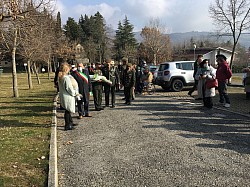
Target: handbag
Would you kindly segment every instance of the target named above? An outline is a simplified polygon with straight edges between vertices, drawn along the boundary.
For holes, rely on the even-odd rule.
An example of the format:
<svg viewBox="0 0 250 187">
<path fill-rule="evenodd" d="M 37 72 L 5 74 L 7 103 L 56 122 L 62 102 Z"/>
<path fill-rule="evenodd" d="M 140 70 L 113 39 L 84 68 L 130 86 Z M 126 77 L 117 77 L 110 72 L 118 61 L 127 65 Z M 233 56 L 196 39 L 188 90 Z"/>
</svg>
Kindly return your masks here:
<svg viewBox="0 0 250 187">
<path fill-rule="evenodd" d="M 208 79 L 210 80 L 206 80 L 206 88 L 209 89 L 216 87 L 218 87 L 218 83 L 217 79 Z"/>
</svg>

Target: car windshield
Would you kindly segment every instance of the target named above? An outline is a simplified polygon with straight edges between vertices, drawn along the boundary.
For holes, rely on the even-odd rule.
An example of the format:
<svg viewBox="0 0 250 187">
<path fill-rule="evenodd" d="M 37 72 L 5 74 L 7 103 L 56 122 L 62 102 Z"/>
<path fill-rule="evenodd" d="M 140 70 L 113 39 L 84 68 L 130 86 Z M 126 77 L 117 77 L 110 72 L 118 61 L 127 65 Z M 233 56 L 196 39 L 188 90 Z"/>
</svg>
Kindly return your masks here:
<svg viewBox="0 0 250 187">
<path fill-rule="evenodd" d="M 159 68 L 159 71 L 163 71 L 167 69 L 169 69 L 169 64 L 161 64 Z"/>
</svg>

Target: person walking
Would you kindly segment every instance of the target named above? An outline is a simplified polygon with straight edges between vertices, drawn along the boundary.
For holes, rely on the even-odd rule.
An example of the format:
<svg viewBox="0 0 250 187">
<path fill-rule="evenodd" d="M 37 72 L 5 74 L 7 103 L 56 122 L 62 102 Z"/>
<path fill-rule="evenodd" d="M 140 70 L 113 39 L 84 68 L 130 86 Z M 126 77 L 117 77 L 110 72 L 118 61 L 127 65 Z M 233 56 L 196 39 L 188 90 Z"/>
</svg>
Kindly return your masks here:
<svg viewBox="0 0 250 187">
<path fill-rule="evenodd" d="M 124 72 L 123 77 L 122 81 L 123 80 L 122 84 L 124 87 L 125 100 L 125 104 L 130 105 L 131 105 L 132 96 L 132 92 L 135 86 L 135 71 L 132 70 L 132 65 L 133 64 L 129 63 L 128 62 L 126 70 Z"/>
<path fill-rule="evenodd" d="M 216 73 L 216 78 L 218 81 L 218 90 L 220 98 L 219 102 L 220 104 L 224 104 L 224 107 L 229 108 L 230 106 L 230 100 L 227 91 L 227 85 L 228 81 L 232 76 L 232 72 L 226 60 L 228 59 L 222 54 L 218 54 L 217 56 L 216 54 L 216 60 L 218 64 L 218 67 Z M 224 103 L 225 100 L 225 105 Z"/>
<path fill-rule="evenodd" d="M 84 65 L 82 62 L 78 62 L 77 65 L 77 69 L 74 69 L 71 73 L 73 77 L 74 77 L 78 84 L 79 89 L 79 93 L 83 96 L 78 98 L 77 99 L 78 115 L 79 113 L 78 119 L 82 119 L 84 115 L 84 117 L 92 117 L 89 113 L 89 99 L 90 93 L 92 90 L 91 85 L 88 68 L 86 66 L 86 69 Z"/>
<path fill-rule="evenodd" d="M 106 63 L 103 69 L 102 70 L 103 75 L 109 80 L 113 83 L 112 84 L 104 83 L 105 102 L 105 106 L 108 107 L 109 107 L 110 95 L 111 93 L 111 108 L 114 108 L 115 106 L 115 92 L 116 84 L 120 84 L 119 72 L 117 68 L 116 66 L 115 68 L 115 62 L 110 59 L 106 59 Z"/>
<path fill-rule="evenodd" d="M 211 87 L 211 88 L 207 86 L 207 82 L 211 80 L 215 80 L 216 79 L 216 75 L 214 69 L 209 63 L 208 59 L 204 59 L 199 65 L 199 69 L 198 67 L 195 77 L 195 79 L 199 81 L 198 82 L 197 88 L 198 94 L 200 98 L 203 98 L 203 102 L 204 106 L 208 108 L 212 108 L 213 106 L 213 104 L 212 97 L 216 96 L 215 95 L 215 87 Z"/>
<path fill-rule="evenodd" d="M 198 56 L 197 54 L 197 58 L 196 61 L 194 63 L 194 74 L 193 72 L 194 83 L 193 87 L 189 90 L 188 95 L 191 96 L 192 96 L 192 94 L 196 89 L 197 91 L 198 80 L 195 78 L 199 65 L 202 61 L 203 55 L 199 54 Z M 200 100 L 202 98 L 197 97 L 199 98 L 196 98 L 196 100 Z"/>
<path fill-rule="evenodd" d="M 99 111 L 105 109 L 102 106 L 102 92 L 103 88 L 102 81 L 103 80 L 99 79 L 95 81 L 91 80 L 93 81 L 92 83 L 92 87 L 94 102 L 96 112 L 97 111 Z M 100 62 L 98 62 L 95 64 L 95 68 L 93 72 L 94 73 L 93 77 L 102 76 L 102 72 L 101 70 L 102 66 Z"/>
<path fill-rule="evenodd" d="M 71 67 L 68 63 L 63 63 L 60 67 L 58 74 L 58 81 L 60 102 L 62 106 L 65 110 L 64 116 L 65 124 L 65 130 L 72 130 L 74 125 L 73 122 L 72 118 L 71 113 L 75 113 L 75 97 L 78 93 L 78 87 L 77 83 L 74 78 L 70 75 L 69 74 Z"/>
</svg>

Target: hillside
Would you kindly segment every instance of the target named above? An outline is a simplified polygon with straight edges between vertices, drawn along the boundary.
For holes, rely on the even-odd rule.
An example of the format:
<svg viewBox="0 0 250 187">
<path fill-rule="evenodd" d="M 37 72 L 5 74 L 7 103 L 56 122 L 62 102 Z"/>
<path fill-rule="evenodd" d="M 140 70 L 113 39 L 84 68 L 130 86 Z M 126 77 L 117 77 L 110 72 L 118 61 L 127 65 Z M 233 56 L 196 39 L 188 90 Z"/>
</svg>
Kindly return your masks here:
<svg viewBox="0 0 250 187">
<path fill-rule="evenodd" d="M 184 41 L 189 42 L 190 42 L 191 38 L 193 38 L 195 42 L 195 40 L 205 40 L 218 41 L 216 40 L 225 41 L 232 40 L 232 37 L 227 36 L 219 37 L 216 36 L 216 33 L 207 32 L 203 32 L 191 31 L 193 32 L 179 33 L 173 33 L 169 34 L 171 40 L 173 44 L 183 43 Z M 250 33 L 246 34 L 242 34 L 239 41 L 240 45 L 241 45 L 247 48 L 250 47 Z M 136 32 L 135 35 L 136 39 L 140 42 L 142 41 L 142 39 L 140 35 L 140 32 Z"/>
</svg>

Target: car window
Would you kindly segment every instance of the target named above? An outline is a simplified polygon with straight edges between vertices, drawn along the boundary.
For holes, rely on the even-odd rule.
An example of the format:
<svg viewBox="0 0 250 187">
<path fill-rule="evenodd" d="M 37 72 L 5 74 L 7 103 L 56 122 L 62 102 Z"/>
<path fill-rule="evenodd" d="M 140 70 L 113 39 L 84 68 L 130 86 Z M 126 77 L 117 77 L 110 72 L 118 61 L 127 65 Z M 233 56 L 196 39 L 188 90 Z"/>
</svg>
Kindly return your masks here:
<svg viewBox="0 0 250 187">
<path fill-rule="evenodd" d="M 181 63 L 176 63 L 176 68 L 178 69 L 182 69 Z"/>
<path fill-rule="evenodd" d="M 161 64 L 159 68 L 159 71 L 163 71 L 167 69 L 169 69 L 169 64 Z"/>
<path fill-rule="evenodd" d="M 193 70 L 193 63 L 192 62 L 188 62 L 186 63 L 182 63 L 182 69 L 185 70 Z"/>
</svg>

